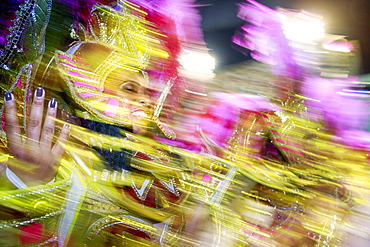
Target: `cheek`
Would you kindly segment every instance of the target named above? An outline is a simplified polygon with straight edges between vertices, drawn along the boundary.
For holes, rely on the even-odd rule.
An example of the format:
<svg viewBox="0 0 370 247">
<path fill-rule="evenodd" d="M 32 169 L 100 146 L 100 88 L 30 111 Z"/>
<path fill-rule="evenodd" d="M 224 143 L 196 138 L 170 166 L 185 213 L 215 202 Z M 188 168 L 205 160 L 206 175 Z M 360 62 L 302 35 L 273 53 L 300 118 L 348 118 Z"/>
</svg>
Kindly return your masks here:
<svg viewBox="0 0 370 247">
<path fill-rule="evenodd" d="M 127 104 L 131 104 L 135 99 L 134 95 L 127 93 L 124 92 L 118 89 L 119 90 L 114 91 L 112 94 L 121 98 L 121 100 Z"/>
</svg>

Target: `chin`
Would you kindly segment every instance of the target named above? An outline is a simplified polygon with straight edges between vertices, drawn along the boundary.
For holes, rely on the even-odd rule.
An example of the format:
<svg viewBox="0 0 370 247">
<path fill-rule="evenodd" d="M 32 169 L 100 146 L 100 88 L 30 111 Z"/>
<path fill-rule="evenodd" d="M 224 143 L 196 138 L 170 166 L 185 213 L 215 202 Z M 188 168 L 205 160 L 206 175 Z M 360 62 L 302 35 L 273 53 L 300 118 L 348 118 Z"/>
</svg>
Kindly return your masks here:
<svg viewBox="0 0 370 247">
<path fill-rule="evenodd" d="M 148 131 L 148 129 L 144 127 L 141 127 L 133 126 L 133 133 L 139 135 L 146 135 Z"/>
</svg>

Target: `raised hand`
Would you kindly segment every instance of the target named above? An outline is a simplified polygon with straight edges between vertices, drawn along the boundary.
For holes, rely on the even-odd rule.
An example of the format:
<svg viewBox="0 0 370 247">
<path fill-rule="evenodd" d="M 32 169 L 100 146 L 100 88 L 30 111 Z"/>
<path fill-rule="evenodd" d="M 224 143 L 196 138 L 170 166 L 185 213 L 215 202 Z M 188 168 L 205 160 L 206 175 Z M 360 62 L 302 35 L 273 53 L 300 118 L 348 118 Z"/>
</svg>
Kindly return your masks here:
<svg viewBox="0 0 370 247">
<path fill-rule="evenodd" d="M 55 177 L 57 169 L 59 165 L 59 161 L 64 152 L 63 144 L 67 141 L 70 124 L 65 124 L 54 146 L 53 141 L 55 126 L 55 119 L 57 111 L 57 103 L 55 99 L 51 99 L 48 105 L 45 119 L 43 124 L 45 90 L 40 87 L 35 90 L 34 97 L 29 118 L 27 130 L 24 137 L 21 132 L 16 107 L 16 103 L 12 94 L 8 92 L 5 93 L 4 101 L 5 109 L 6 134 L 7 138 L 10 157 L 8 160 L 7 165 L 11 172 L 7 171 L 7 178 L 9 173 L 15 173 L 24 184 L 28 186 L 33 186 L 47 183 Z"/>
</svg>

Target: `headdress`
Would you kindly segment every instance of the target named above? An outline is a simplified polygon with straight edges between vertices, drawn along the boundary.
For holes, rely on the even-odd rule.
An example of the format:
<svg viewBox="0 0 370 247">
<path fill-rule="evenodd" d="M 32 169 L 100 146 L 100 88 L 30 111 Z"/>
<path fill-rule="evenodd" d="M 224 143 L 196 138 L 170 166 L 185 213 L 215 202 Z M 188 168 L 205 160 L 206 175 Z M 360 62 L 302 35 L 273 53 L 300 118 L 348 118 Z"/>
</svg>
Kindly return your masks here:
<svg viewBox="0 0 370 247">
<path fill-rule="evenodd" d="M 3 1 L 0 6 L 1 11 L 0 18 L 0 79 L 1 77 L 0 87 L 2 92 L 7 91 L 13 93 L 18 102 L 18 108 L 22 116 L 28 115 L 30 99 L 31 95 L 30 91 L 33 86 L 33 80 L 44 53 L 45 47 L 45 31 L 50 19 L 52 0 L 19 0 L 17 1 Z M 0 133 L 0 140 L 6 144 L 5 131 L 5 124 L 3 121 Z M 3 115 L 3 105 L 1 101 L 1 105 L 0 115 Z M 26 128 L 26 118 L 23 119 L 23 127 Z"/>
<path fill-rule="evenodd" d="M 114 70 L 120 68 L 148 75 L 145 71 L 154 71 L 161 76 L 161 84 L 151 85 L 156 89 L 162 91 L 163 87 L 171 87 L 176 79 L 178 66 L 177 58 L 180 45 L 175 32 L 168 31 L 151 20 L 156 19 L 167 20 L 167 28 L 172 21 L 153 9 L 149 11 L 142 7 L 127 1 L 119 2 L 114 8 L 106 5 L 96 5 L 91 12 L 91 19 L 85 26 L 80 24 L 76 33 L 79 40 L 70 47 L 67 52 L 57 51 L 55 58 L 58 68 L 66 82 L 72 96 L 76 102 L 93 115 L 108 122 L 124 126 L 129 124 L 125 111 L 118 106 L 126 100 L 103 92 L 105 79 Z M 165 96 L 162 95 L 157 103 L 157 109 L 162 107 Z M 166 95 L 168 90 L 163 90 Z"/>
</svg>

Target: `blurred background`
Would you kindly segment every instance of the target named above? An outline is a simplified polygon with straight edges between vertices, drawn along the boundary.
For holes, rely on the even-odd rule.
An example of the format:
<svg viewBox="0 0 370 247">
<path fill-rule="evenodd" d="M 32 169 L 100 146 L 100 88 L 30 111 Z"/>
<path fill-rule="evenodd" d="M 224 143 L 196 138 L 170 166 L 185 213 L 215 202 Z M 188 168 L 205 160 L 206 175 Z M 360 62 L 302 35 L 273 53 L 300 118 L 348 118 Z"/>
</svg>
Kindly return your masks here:
<svg viewBox="0 0 370 247">
<path fill-rule="evenodd" d="M 259 0 L 257 1 L 271 8 L 279 6 L 284 8 L 301 9 L 320 15 L 324 17 L 325 28 L 328 33 L 346 36 L 348 40 L 358 40 L 361 48 L 359 55 L 360 60 L 359 73 L 370 73 L 370 1 L 368 0 L 303 0 Z M 231 38 L 238 29 L 243 25 L 243 21 L 236 16 L 238 8 L 238 3 L 246 3 L 246 1 L 240 0 L 198 0 L 199 10 L 202 16 L 202 26 L 204 33 L 204 37 L 211 54 L 215 59 L 216 63 L 216 71 L 251 59 L 247 50 L 237 46 L 231 42 Z"/>
</svg>

